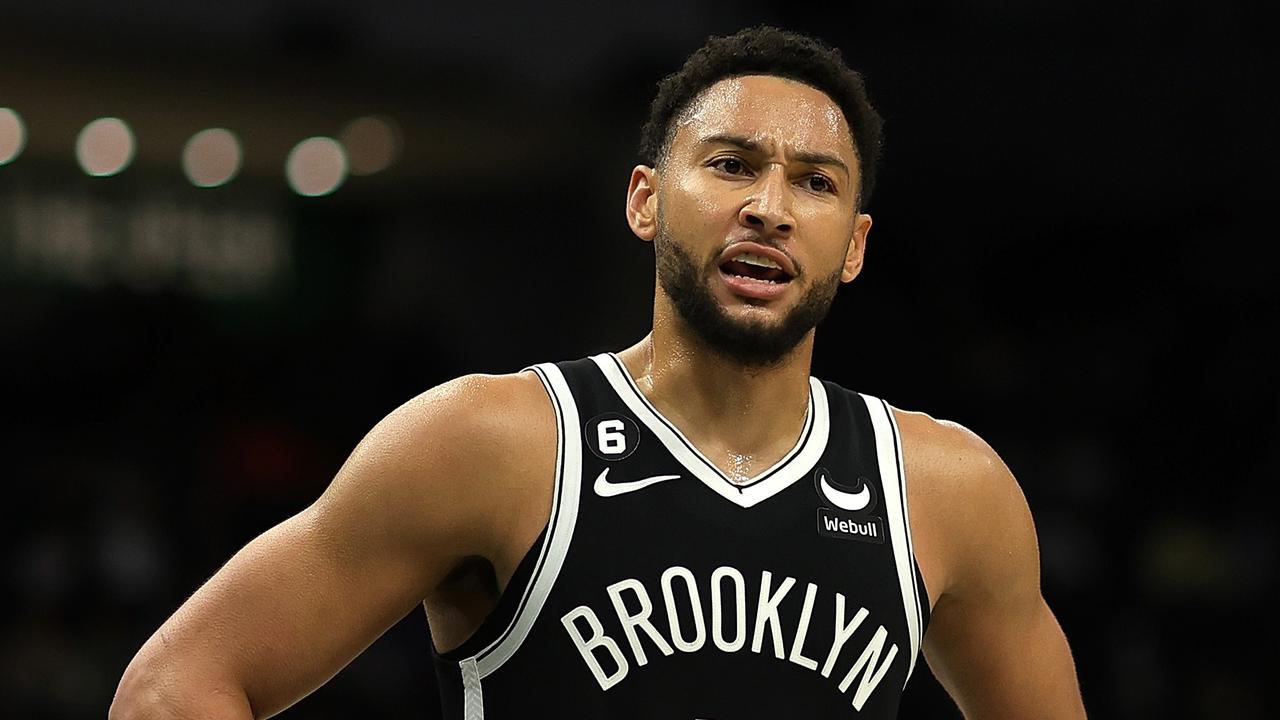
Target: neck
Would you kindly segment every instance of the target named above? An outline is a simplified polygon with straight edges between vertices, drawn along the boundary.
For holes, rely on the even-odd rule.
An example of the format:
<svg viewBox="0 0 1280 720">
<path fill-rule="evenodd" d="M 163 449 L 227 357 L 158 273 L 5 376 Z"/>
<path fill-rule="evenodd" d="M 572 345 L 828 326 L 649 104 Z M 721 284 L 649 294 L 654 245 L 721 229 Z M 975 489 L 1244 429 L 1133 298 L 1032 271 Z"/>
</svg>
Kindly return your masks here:
<svg viewBox="0 0 1280 720">
<path fill-rule="evenodd" d="M 669 303 L 656 303 L 652 333 L 620 354 L 620 358 L 651 403 L 680 429 L 709 458 L 732 476 L 744 478 L 767 467 L 791 449 L 802 429 L 808 405 L 808 386 L 813 344 L 812 331 L 778 363 L 764 367 L 744 365 L 718 353 L 705 344 L 677 314 Z"/>
</svg>

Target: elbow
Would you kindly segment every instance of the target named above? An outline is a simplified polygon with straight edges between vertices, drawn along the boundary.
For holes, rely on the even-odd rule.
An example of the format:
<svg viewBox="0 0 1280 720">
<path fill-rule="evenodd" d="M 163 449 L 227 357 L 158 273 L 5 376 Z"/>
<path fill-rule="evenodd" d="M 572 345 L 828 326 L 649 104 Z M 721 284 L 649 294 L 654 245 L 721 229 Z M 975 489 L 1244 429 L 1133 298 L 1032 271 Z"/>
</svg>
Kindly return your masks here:
<svg viewBox="0 0 1280 720">
<path fill-rule="evenodd" d="M 181 715 L 166 711 L 162 696 L 156 685 L 144 670 L 137 668 L 136 663 L 130 665 L 123 675 L 114 695 L 108 711 L 108 720 L 158 720 L 162 718 L 175 718 Z"/>
<path fill-rule="evenodd" d="M 253 720 L 255 715 L 244 692 L 237 686 L 233 691 L 230 683 L 205 682 L 201 673 L 192 670 L 176 671 L 172 667 L 162 668 L 136 657 L 123 674 L 108 711 L 108 720 L 193 720 L 197 718 L 212 720 Z"/>
<path fill-rule="evenodd" d="M 171 635 L 163 625 L 143 644 L 123 672 L 108 710 L 108 720 L 252 720 L 256 717 L 243 684 L 225 665 L 209 658 L 199 650 L 199 644 L 189 640 L 183 643 L 174 642 Z"/>
<path fill-rule="evenodd" d="M 117 686 L 108 711 L 108 720 L 158 720 L 164 718 L 183 718 L 180 709 L 172 701 L 172 693 L 176 686 L 166 678 L 165 670 L 173 666 L 172 658 L 166 658 L 157 644 L 157 638 L 164 639 L 160 630 L 141 647 L 126 667 Z M 164 690 L 169 685 L 169 692 Z"/>
</svg>

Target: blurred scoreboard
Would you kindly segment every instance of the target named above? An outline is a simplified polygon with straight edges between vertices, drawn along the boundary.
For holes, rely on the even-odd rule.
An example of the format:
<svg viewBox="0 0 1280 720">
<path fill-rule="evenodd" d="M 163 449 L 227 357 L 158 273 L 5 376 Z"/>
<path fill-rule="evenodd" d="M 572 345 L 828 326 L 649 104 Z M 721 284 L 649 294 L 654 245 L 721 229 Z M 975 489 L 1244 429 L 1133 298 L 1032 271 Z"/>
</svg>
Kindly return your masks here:
<svg viewBox="0 0 1280 720">
<path fill-rule="evenodd" d="M 204 201 L 190 194 L 159 189 L 105 197 L 100 193 L 62 188 L 49 189 L 11 188 L 0 182 L 0 282 L 79 286 L 86 289 L 117 285 L 139 292 L 175 292 L 213 299 L 249 297 L 268 293 L 292 276 L 294 261 L 293 236 L 289 216 L 281 210 L 256 202 Z"/>
</svg>

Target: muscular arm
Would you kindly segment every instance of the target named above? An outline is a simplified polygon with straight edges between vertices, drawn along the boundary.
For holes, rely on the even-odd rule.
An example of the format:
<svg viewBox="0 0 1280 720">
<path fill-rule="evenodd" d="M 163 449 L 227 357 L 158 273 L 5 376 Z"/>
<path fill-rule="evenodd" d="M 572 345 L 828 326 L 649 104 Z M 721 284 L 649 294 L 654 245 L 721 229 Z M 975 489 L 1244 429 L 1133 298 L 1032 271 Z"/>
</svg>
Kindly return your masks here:
<svg viewBox="0 0 1280 720">
<path fill-rule="evenodd" d="M 969 720 L 1075 720 L 1086 717 L 1068 641 L 1041 593 L 1039 553 L 1032 516 L 1017 482 L 993 450 L 976 435 L 958 426 L 917 416 L 905 419 L 925 440 L 916 472 L 928 476 L 931 487 L 921 505 L 933 537 L 947 538 L 934 548 L 942 582 L 924 642 L 924 652 L 931 669 Z"/>
<path fill-rule="evenodd" d="M 435 590 L 462 559 L 472 556 L 490 557 L 504 530 L 487 521 L 502 494 L 489 479 L 503 474 L 494 459 L 512 439 L 528 436 L 529 408 L 551 410 L 535 377 L 521 376 L 463 378 L 426 393 L 391 413 L 362 440 L 322 496 L 306 509 L 259 536 L 237 553 L 182 605 L 143 646 L 124 673 L 109 715 L 114 720 L 141 718 L 250 718 L 274 715 L 320 686 Z"/>
</svg>

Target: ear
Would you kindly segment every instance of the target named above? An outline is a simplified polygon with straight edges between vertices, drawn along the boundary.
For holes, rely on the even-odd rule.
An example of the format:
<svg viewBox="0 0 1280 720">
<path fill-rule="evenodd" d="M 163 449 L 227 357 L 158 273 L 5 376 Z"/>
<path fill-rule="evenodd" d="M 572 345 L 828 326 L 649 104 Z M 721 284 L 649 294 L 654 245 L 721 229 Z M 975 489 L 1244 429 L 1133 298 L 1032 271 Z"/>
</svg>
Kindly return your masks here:
<svg viewBox="0 0 1280 720">
<path fill-rule="evenodd" d="M 856 217 L 855 224 L 842 269 L 841 282 L 847 283 L 855 279 L 862 269 L 867 237 L 872 224 L 871 215 L 859 213 Z"/>
<path fill-rule="evenodd" d="M 657 233 L 657 201 L 654 183 L 656 175 L 655 169 L 644 165 L 637 165 L 632 171 L 627 194 L 626 211 L 628 224 L 635 235 L 644 241 L 652 241 Z"/>
</svg>

